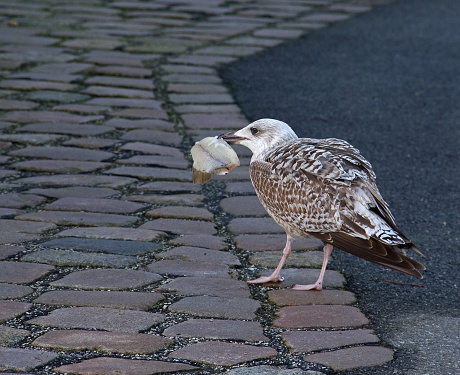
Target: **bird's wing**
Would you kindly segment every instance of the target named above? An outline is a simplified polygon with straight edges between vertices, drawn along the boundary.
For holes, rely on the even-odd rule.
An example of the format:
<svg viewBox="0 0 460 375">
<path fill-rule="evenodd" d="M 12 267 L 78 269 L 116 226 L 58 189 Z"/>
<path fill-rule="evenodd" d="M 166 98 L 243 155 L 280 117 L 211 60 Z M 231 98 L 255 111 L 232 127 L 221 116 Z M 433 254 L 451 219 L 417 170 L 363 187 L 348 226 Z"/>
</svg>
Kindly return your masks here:
<svg viewBox="0 0 460 375">
<path fill-rule="evenodd" d="M 337 167 L 330 163 L 323 168 L 321 162 L 317 160 L 317 149 L 312 145 L 296 140 L 272 150 L 260 160 L 252 161 L 250 165 L 251 178 L 258 197 L 271 216 L 289 233 L 296 235 L 306 234 L 308 232 L 325 232 L 338 230 L 338 220 L 336 216 L 338 210 L 337 201 L 334 197 L 337 192 L 334 185 L 325 183 L 324 175 L 332 176 L 339 174 Z"/>
<path fill-rule="evenodd" d="M 365 259 L 420 278 L 419 269 L 425 269 L 422 264 L 404 255 L 404 249 L 411 249 L 420 252 L 414 244 L 397 228 L 387 205 L 381 196 L 375 183 L 375 175 L 369 162 L 360 155 L 358 151 L 346 142 L 338 140 L 317 140 L 299 139 L 288 143 L 266 154 L 263 159 L 252 162 L 250 166 L 251 177 L 256 191 L 262 203 L 272 217 L 290 234 L 305 235 L 310 234 L 332 244 L 345 251 Z"/>
<path fill-rule="evenodd" d="M 351 236 L 367 239 L 374 237 L 389 244 L 405 244 L 408 240 L 397 228 L 388 206 L 381 196 L 375 183 L 375 175 L 369 162 L 354 148 L 347 142 L 336 139 L 295 139 L 267 153 L 262 160 L 251 162 L 251 176 L 257 193 L 263 204 L 272 216 L 277 217 L 294 225 L 300 224 L 302 232 L 344 232 Z"/>
</svg>

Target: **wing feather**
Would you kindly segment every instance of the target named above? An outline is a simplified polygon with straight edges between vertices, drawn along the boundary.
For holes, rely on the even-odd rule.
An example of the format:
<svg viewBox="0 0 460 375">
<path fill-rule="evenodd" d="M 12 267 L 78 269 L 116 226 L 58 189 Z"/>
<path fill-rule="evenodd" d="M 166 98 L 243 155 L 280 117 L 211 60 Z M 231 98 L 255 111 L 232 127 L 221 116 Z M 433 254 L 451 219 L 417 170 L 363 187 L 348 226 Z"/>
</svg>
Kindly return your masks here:
<svg viewBox="0 0 460 375">
<path fill-rule="evenodd" d="M 423 265 L 404 255 L 404 248 L 410 248 L 419 252 L 418 248 L 397 228 L 388 206 L 382 197 L 375 183 L 375 175 L 369 162 L 354 148 L 347 142 L 336 139 L 314 139 L 302 138 L 290 141 L 270 151 L 251 163 L 250 168 L 251 178 L 258 197 L 269 214 L 293 237 L 313 235 L 333 244 L 343 250 L 368 260 L 409 274 L 416 277 L 422 277 L 416 269 L 424 269 Z"/>
</svg>

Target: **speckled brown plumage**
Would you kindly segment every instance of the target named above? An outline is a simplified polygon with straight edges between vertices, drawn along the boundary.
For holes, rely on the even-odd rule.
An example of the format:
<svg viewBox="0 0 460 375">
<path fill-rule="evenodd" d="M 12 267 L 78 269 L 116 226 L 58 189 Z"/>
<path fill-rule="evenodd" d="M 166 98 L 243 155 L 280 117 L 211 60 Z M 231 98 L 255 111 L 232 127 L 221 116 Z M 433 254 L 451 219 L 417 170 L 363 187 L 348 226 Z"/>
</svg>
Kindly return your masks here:
<svg viewBox="0 0 460 375">
<path fill-rule="evenodd" d="M 425 269 L 422 265 L 402 254 L 405 249 L 410 248 L 419 251 L 397 227 L 387 205 L 381 196 L 375 183 L 375 175 L 370 164 L 359 153 L 356 149 L 344 141 L 333 139 L 325 139 L 321 140 L 304 138 L 292 140 L 267 152 L 260 160 L 253 161 L 250 166 L 251 179 L 258 197 L 267 211 L 282 228 L 294 238 L 312 235 L 345 251 L 371 261 L 420 278 L 421 274 L 417 269 Z"/>
<path fill-rule="evenodd" d="M 325 139 L 298 138 L 289 126 L 277 120 L 262 119 L 233 134 L 241 140 L 233 142 L 248 146 L 253 152 L 250 167 L 251 179 L 258 197 L 269 214 L 286 231 L 290 253 L 290 238 L 314 236 L 340 249 L 370 261 L 419 278 L 422 277 L 419 271 L 425 269 L 423 265 L 405 255 L 405 250 L 411 249 L 421 254 L 420 250 L 397 228 L 394 219 L 375 182 L 375 175 L 369 162 L 362 156 L 358 150 L 345 141 L 333 138 Z"/>
</svg>

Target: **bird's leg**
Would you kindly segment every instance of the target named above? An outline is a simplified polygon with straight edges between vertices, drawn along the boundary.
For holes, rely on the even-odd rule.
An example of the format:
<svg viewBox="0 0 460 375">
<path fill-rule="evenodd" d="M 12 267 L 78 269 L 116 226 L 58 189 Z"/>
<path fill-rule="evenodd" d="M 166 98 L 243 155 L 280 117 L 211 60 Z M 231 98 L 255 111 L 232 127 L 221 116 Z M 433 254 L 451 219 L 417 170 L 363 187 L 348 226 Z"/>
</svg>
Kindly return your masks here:
<svg viewBox="0 0 460 375">
<path fill-rule="evenodd" d="M 269 276 L 262 276 L 254 280 L 248 281 L 248 283 L 255 284 L 261 284 L 271 282 L 280 282 L 284 280 L 281 276 L 280 272 L 285 262 L 289 256 L 291 252 L 291 243 L 292 239 L 288 234 L 285 247 L 283 250 L 283 254 L 281 259 L 277 267 L 273 273 Z"/>
<path fill-rule="evenodd" d="M 293 289 L 296 290 L 322 290 L 322 284 L 329 257 L 330 257 L 331 253 L 332 253 L 333 247 L 331 244 L 326 244 L 323 249 L 324 252 L 324 256 L 322 266 L 319 277 L 315 283 L 314 284 L 304 285 L 294 285 Z"/>
</svg>

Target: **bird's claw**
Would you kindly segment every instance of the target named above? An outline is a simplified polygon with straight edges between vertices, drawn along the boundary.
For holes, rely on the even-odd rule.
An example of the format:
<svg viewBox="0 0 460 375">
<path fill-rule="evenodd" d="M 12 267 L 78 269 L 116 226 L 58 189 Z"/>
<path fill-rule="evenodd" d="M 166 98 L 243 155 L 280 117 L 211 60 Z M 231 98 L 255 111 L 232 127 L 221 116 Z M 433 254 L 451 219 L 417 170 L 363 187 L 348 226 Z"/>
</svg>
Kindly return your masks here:
<svg viewBox="0 0 460 375">
<path fill-rule="evenodd" d="M 278 276 L 274 275 L 276 276 L 270 275 L 272 276 L 262 276 L 256 279 L 247 281 L 247 283 L 252 284 L 262 284 L 272 282 L 280 282 L 284 281 L 284 277 Z"/>
<path fill-rule="evenodd" d="M 297 284 L 292 287 L 293 290 L 318 290 L 318 291 L 322 290 L 322 284 L 320 283 L 314 283 L 316 284 L 303 285 Z"/>
</svg>

